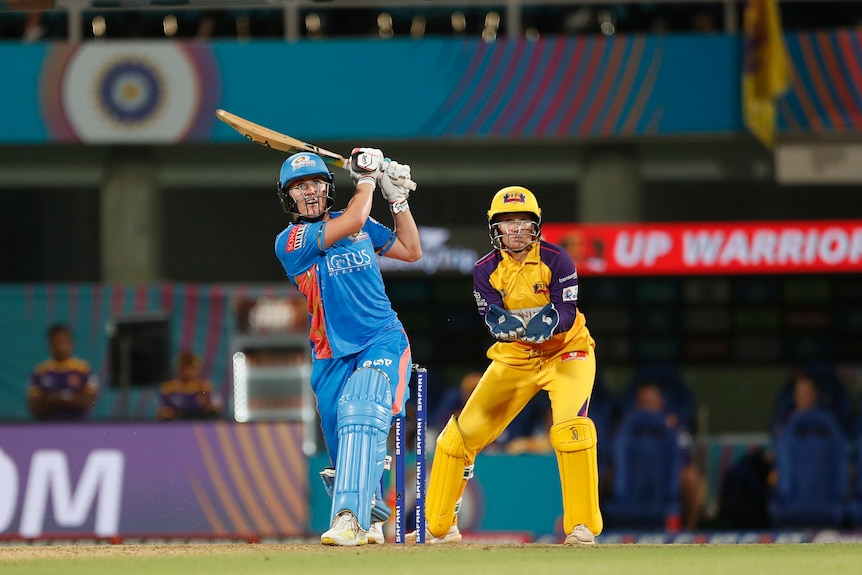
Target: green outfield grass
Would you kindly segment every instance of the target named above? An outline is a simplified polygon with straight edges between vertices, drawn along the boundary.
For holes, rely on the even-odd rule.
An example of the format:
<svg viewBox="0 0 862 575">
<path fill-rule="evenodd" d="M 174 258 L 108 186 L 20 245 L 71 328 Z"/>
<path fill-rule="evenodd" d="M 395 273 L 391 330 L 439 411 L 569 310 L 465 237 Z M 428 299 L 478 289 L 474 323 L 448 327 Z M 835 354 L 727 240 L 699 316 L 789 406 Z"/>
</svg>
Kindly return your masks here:
<svg viewBox="0 0 862 575">
<path fill-rule="evenodd" d="M 268 544 L 190 545 L 145 546 L 141 545 L 32 547 L 20 546 L 0 548 L 0 572 L 4 575 L 218 575 L 284 575 L 302 573 L 352 575 L 446 575 L 450 574 L 489 575 L 562 575 L 572 573 L 580 575 L 837 575 L 862 573 L 862 544 L 833 544 L 672 546 L 612 545 L 583 548 L 548 545 L 521 545 L 395 546 L 351 548 L 327 548 L 311 545 Z"/>
</svg>

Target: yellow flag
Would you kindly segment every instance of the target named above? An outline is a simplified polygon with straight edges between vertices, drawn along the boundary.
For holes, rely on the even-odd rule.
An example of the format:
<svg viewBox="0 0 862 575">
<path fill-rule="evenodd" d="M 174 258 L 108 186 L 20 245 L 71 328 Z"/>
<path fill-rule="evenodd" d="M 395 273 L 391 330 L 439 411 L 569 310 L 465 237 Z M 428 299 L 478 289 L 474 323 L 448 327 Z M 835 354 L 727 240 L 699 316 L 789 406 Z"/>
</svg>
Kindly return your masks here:
<svg viewBox="0 0 862 575">
<path fill-rule="evenodd" d="M 777 0 L 748 0 L 744 13 L 744 54 L 742 88 L 742 98 L 744 122 L 749 131 L 767 147 L 772 148 L 774 144 L 777 118 L 775 102 L 777 98 L 789 88 L 790 80 L 790 72 L 788 56 L 782 33 L 781 19 Z"/>
</svg>

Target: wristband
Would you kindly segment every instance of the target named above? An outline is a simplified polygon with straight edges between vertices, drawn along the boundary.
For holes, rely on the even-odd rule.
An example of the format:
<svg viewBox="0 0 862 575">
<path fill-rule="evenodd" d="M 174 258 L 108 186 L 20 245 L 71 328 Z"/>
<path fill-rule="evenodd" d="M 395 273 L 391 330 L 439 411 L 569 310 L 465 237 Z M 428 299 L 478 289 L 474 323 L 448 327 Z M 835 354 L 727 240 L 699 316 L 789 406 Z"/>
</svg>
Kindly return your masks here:
<svg viewBox="0 0 862 575">
<path fill-rule="evenodd" d="M 361 185 L 359 184 L 366 183 L 371 184 L 372 188 L 372 191 L 376 189 L 376 178 L 369 176 L 362 176 L 357 179 L 356 186 Z"/>
<path fill-rule="evenodd" d="M 389 205 L 390 209 L 393 214 L 397 214 L 405 211 L 409 209 L 408 201 L 405 199 L 396 203 L 392 203 Z"/>
</svg>

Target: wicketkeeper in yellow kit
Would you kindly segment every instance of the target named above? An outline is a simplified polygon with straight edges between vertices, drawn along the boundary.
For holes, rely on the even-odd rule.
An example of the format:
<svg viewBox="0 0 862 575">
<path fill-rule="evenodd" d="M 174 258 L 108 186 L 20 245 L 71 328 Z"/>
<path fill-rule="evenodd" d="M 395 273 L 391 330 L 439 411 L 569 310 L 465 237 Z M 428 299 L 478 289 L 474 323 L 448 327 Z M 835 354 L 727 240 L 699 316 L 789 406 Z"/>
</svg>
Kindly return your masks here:
<svg viewBox="0 0 862 575">
<path fill-rule="evenodd" d="M 541 210 L 533 193 L 524 187 L 510 186 L 496 192 L 487 215 L 490 240 L 494 249 L 474 265 L 474 294 L 478 309 L 496 342 L 486 353 L 491 362 L 458 417 L 452 416 L 437 439 L 427 495 L 427 541 L 431 543 L 453 543 L 462 540 L 457 523 L 458 508 L 477 455 L 503 432 L 510 422 L 541 389 L 548 392 L 554 417 L 549 436 L 557 457 L 562 491 L 565 543 L 592 545 L 604 526 L 598 504 L 598 476 L 595 425 L 587 415 L 596 371 L 594 342 L 577 307 L 578 277 L 574 264 L 564 249 L 541 240 Z"/>
</svg>

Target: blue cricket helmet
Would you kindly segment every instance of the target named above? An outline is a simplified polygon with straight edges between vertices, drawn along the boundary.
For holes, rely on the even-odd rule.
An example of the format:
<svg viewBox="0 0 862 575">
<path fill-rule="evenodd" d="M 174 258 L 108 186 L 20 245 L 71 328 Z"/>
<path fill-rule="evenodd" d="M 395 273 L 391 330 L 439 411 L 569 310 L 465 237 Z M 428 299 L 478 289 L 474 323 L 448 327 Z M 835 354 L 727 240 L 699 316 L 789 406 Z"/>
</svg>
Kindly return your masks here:
<svg viewBox="0 0 862 575">
<path fill-rule="evenodd" d="M 315 175 L 322 175 L 332 184 L 334 177 L 327 167 L 322 159 L 318 155 L 307 152 L 301 152 L 292 155 L 285 160 L 281 167 L 279 178 L 279 189 L 286 189 L 291 181 L 304 177 Z"/>
<path fill-rule="evenodd" d="M 321 218 L 334 204 L 335 192 L 334 175 L 329 170 L 320 156 L 309 152 L 301 152 L 289 156 L 282 164 L 277 185 L 277 192 L 283 211 L 291 215 L 293 222 L 301 220 L 315 221 Z M 322 176 L 327 180 L 326 209 L 318 218 L 306 218 L 298 212 L 296 202 L 290 195 L 288 191 L 289 185 L 295 180 L 309 176 Z"/>
</svg>

